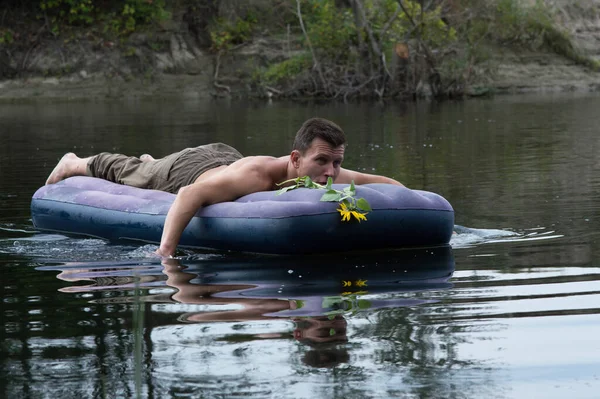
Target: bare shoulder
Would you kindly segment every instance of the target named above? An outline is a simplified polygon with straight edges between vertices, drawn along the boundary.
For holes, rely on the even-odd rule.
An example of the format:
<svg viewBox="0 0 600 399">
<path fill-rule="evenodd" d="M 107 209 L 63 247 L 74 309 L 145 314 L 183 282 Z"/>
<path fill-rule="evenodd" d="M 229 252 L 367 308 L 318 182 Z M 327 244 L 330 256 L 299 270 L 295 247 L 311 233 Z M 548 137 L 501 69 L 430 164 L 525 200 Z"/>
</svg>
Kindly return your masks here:
<svg viewBox="0 0 600 399">
<path fill-rule="evenodd" d="M 239 170 L 247 172 L 253 171 L 259 173 L 270 173 L 271 170 L 278 167 L 280 165 L 279 158 L 268 156 L 249 156 L 241 159 L 232 164 L 227 168 L 232 172 Z"/>
<path fill-rule="evenodd" d="M 230 165 L 221 172 L 221 175 L 228 180 L 244 181 L 244 183 L 250 184 L 261 190 L 269 190 L 273 189 L 286 173 L 287 163 L 286 159 L 267 156 L 252 156 L 241 159 Z"/>
<path fill-rule="evenodd" d="M 270 156 L 247 156 L 235 162 L 234 164 L 247 165 L 265 165 L 277 160 L 278 158 Z"/>
<path fill-rule="evenodd" d="M 374 183 L 382 183 L 398 185 L 402 186 L 401 183 L 391 178 L 384 176 L 359 172 L 347 169 L 341 168 L 340 173 L 336 179 L 336 183 L 349 184 L 353 181 L 358 185 Z"/>
<path fill-rule="evenodd" d="M 353 181 L 357 184 L 362 184 L 357 182 L 357 177 L 360 177 L 359 176 L 358 172 L 351 170 L 343 168 L 341 168 L 340 172 L 335 182 L 337 183 L 344 184 L 349 184 Z"/>
</svg>

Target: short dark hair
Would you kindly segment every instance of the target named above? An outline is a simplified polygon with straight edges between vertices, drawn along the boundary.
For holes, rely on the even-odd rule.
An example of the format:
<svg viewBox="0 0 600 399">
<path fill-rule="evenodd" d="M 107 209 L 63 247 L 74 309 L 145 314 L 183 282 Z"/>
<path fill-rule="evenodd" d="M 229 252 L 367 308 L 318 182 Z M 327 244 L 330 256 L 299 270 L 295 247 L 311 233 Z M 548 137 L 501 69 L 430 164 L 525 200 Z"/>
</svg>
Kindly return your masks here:
<svg viewBox="0 0 600 399">
<path fill-rule="evenodd" d="M 329 120 L 321 118 L 311 118 L 304 122 L 296 134 L 293 146 L 293 150 L 297 150 L 303 154 L 311 145 L 315 138 L 319 138 L 325 141 L 334 147 L 338 147 L 346 144 L 346 138 L 344 133 L 340 126 Z"/>
</svg>

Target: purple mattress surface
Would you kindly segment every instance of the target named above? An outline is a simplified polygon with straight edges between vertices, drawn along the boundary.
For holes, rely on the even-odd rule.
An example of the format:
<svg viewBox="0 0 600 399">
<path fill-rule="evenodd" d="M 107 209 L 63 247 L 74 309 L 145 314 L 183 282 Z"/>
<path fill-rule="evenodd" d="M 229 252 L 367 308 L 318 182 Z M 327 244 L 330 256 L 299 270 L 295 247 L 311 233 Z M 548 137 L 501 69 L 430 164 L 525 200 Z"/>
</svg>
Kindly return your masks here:
<svg viewBox="0 0 600 399">
<path fill-rule="evenodd" d="M 55 184 L 43 186 L 34 194 L 33 199 L 57 201 L 125 212 L 159 215 L 166 214 L 175 198 L 174 194 L 153 190 L 142 189 L 113 183 L 105 180 L 89 177 L 73 177 Z M 281 218 L 335 212 L 337 203 L 319 201 L 325 191 L 312 189 L 296 189 L 277 196 L 275 191 L 259 192 L 244 196 L 234 201 L 216 204 L 203 208 L 196 216 L 207 217 Z M 369 184 L 356 187 L 357 198 L 365 198 L 374 210 L 383 209 L 422 209 L 452 211 L 452 207 L 444 198 L 437 194 L 388 184 Z M 340 189 L 348 185 L 337 185 L 333 186 Z"/>
</svg>

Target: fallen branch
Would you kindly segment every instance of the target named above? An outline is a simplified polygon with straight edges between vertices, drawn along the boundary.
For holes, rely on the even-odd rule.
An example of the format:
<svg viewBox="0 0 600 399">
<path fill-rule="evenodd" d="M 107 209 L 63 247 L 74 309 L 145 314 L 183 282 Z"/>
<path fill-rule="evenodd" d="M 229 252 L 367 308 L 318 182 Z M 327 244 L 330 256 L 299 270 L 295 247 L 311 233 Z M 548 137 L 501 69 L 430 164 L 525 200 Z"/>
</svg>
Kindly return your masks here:
<svg viewBox="0 0 600 399">
<path fill-rule="evenodd" d="M 282 91 L 277 89 L 270 86 L 264 85 L 265 89 L 269 91 L 279 95 L 283 94 L 283 92 Z"/>
</svg>

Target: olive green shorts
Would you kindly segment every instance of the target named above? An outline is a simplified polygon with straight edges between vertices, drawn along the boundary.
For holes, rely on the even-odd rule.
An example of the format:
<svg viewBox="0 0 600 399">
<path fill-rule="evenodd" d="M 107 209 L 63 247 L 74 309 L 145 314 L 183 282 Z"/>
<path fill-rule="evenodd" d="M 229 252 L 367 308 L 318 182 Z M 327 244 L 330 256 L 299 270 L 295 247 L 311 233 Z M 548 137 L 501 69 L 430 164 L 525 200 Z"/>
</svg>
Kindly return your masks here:
<svg viewBox="0 0 600 399">
<path fill-rule="evenodd" d="M 182 187 L 193 183 L 202 173 L 219 166 L 231 164 L 244 157 L 232 147 L 222 143 L 214 143 L 192 148 L 188 148 L 160 159 L 152 161 L 143 162 L 138 158 L 120 154 L 106 153 L 101 153 L 91 158 L 88 162 L 86 172 L 88 176 L 96 177 L 121 184 L 148 189 L 152 189 L 176 193 Z"/>
</svg>

